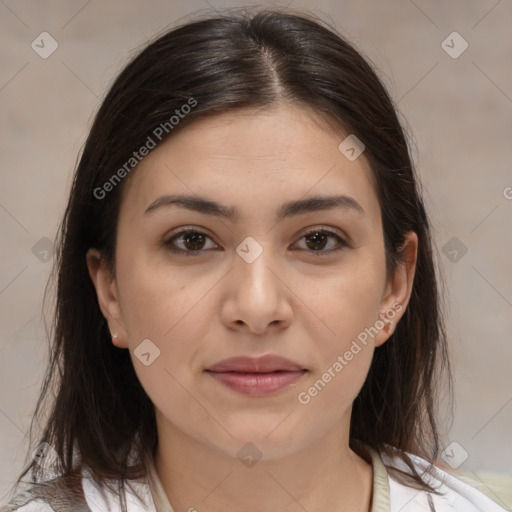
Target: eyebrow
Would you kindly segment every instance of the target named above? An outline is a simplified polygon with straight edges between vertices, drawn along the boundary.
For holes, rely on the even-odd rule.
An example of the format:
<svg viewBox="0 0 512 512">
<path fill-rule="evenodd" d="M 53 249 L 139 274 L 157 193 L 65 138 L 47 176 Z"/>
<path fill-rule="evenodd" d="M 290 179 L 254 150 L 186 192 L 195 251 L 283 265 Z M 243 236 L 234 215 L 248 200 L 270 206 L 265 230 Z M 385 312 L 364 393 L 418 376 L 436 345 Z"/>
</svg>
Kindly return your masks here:
<svg viewBox="0 0 512 512">
<path fill-rule="evenodd" d="M 282 220 L 286 218 L 298 216 L 303 214 L 340 208 L 349 211 L 355 212 L 362 216 L 365 216 L 365 212 L 361 205 L 352 197 L 345 195 L 333 195 L 329 196 L 316 196 L 304 199 L 286 202 L 278 209 L 276 216 L 277 220 Z M 151 203 L 145 211 L 144 215 L 148 214 L 162 207 L 166 207 L 175 205 L 192 211 L 224 218 L 231 221 L 236 220 L 239 216 L 238 210 L 232 206 L 227 206 L 206 198 L 193 195 L 163 195 Z"/>
</svg>

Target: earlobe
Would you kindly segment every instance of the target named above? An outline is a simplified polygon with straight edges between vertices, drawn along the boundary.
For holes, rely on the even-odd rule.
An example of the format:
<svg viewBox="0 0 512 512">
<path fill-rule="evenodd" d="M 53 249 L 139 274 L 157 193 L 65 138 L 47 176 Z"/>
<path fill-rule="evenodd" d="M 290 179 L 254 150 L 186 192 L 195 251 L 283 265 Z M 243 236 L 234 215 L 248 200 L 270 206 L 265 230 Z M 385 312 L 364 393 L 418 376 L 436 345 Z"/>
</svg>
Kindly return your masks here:
<svg viewBox="0 0 512 512">
<path fill-rule="evenodd" d="M 100 252 L 96 249 L 92 248 L 86 252 L 86 260 L 89 274 L 95 288 L 100 309 L 107 322 L 112 336 L 112 343 L 119 348 L 125 348 L 124 343 L 126 336 L 119 303 L 117 295 L 117 290 L 115 280 Z M 118 335 L 115 338 L 112 334 Z"/>
<path fill-rule="evenodd" d="M 375 346 L 380 346 L 392 335 L 398 323 L 404 314 L 410 299 L 412 292 L 416 267 L 418 244 L 418 238 L 416 233 L 412 231 L 406 234 L 406 238 L 403 250 L 403 260 L 398 263 L 394 274 L 387 284 L 385 293 L 381 304 L 380 318 L 383 318 L 385 324 L 375 338 Z"/>
<path fill-rule="evenodd" d="M 377 347 L 385 343 L 391 336 L 396 328 L 396 326 L 402 315 L 404 308 L 392 295 L 389 299 L 393 302 L 391 306 L 383 309 L 379 316 L 379 320 L 375 322 L 375 327 L 379 330 L 374 340 L 374 346 Z"/>
<path fill-rule="evenodd" d="M 111 332 L 112 342 L 113 345 L 119 348 L 125 348 L 121 346 L 120 346 L 118 341 L 118 334 L 115 332 Z"/>
</svg>

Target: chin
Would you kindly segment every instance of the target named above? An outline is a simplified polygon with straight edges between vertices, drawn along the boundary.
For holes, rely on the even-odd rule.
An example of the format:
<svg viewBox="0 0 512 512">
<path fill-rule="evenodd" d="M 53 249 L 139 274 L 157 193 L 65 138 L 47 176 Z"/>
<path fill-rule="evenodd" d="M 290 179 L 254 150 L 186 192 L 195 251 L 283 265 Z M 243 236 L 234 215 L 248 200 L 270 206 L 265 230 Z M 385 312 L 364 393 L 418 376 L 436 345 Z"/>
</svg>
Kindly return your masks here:
<svg viewBox="0 0 512 512">
<path fill-rule="evenodd" d="M 242 460 L 246 457 L 261 460 L 272 460 L 282 458 L 292 454 L 304 448 L 309 444 L 307 437 L 303 438 L 299 437 L 297 430 L 289 428 L 284 428 L 283 425 L 279 426 L 279 422 L 273 422 L 272 425 L 264 423 L 258 425 L 254 425 L 250 428 L 228 429 L 232 437 L 227 440 L 225 436 L 222 442 L 211 441 L 222 451 L 228 454 L 232 457 Z"/>
</svg>

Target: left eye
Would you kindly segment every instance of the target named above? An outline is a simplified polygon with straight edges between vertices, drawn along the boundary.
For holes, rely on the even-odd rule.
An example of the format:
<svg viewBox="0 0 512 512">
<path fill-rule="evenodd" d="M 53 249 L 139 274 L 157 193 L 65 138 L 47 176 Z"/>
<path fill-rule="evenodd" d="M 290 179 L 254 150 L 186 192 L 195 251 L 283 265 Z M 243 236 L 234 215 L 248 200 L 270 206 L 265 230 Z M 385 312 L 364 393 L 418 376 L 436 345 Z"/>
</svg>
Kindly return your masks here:
<svg viewBox="0 0 512 512">
<path fill-rule="evenodd" d="M 318 230 L 313 230 L 303 235 L 300 240 L 304 239 L 307 240 L 306 244 L 308 247 L 315 255 L 322 256 L 338 251 L 350 245 L 345 240 L 335 233 L 324 229 L 320 229 Z M 328 243 L 329 238 L 338 242 L 338 247 L 327 250 L 322 250 Z"/>
<path fill-rule="evenodd" d="M 192 256 L 209 249 L 219 248 L 206 233 L 200 231 L 188 229 L 177 233 L 170 238 L 163 242 L 163 245 L 173 252 L 179 254 L 184 254 Z M 345 240 L 335 233 L 331 231 L 323 229 L 318 229 L 308 232 L 299 239 L 306 241 L 306 249 L 301 249 L 311 252 L 317 256 L 324 256 L 350 246 Z M 338 247 L 325 250 L 325 246 L 328 245 L 329 239 L 334 240 L 338 243 Z M 207 240 L 210 240 L 213 247 L 205 247 Z M 181 242 L 183 247 L 176 247 L 175 242 Z"/>
</svg>

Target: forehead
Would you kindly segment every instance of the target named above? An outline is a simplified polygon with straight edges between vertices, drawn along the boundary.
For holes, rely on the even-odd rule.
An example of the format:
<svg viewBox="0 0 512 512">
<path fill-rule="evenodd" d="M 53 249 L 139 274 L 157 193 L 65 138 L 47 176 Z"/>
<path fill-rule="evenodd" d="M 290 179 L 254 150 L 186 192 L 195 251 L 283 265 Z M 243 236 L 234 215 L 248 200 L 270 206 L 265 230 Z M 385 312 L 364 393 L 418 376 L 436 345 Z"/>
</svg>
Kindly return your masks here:
<svg viewBox="0 0 512 512">
<path fill-rule="evenodd" d="M 235 206 L 236 218 L 258 214 L 262 216 L 271 209 L 275 215 L 281 203 L 309 196 L 341 194 L 355 198 L 369 217 L 380 219 L 378 200 L 375 192 L 373 172 L 364 153 L 352 162 L 339 151 L 339 145 L 349 134 L 324 123 L 308 109 L 281 106 L 268 111 L 242 110 L 210 116 L 195 121 L 171 136 L 155 149 L 132 171 L 123 193 L 122 210 L 128 210 L 135 216 L 140 216 L 154 200 L 165 194 L 185 194 L 211 198 L 217 202 Z"/>
</svg>

